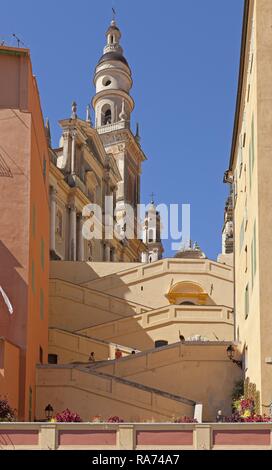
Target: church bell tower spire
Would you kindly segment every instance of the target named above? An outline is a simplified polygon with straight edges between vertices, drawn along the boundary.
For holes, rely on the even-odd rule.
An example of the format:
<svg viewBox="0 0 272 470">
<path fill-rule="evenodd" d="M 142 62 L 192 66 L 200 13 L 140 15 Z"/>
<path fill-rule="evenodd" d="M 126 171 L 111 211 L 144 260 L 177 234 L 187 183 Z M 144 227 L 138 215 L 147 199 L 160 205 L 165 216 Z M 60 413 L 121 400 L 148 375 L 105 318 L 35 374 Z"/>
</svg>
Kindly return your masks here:
<svg viewBox="0 0 272 470">
<path fill-rule="evenodd" d="M 113 18 L 106 32 L 106 44 L 103 50 L 103 54 L 99 60 L 95 70 L 94 78 L 94 82 L 96 89 L 96 93 L 92 101 L 95 112 L 95 126 L 99 133 L 105 132 L 104 126 L 108 126 L 108 130 L 111 130 L 110 125 L 115 125 L 112 127 L 123 127 L 130 128 L 130 115 L 134 107 L 134 101 L 130 95 L 130 91 L 132 84 L 132 80 L 131 71 L 127 61 L 123 54 L 123 50 L 120 44 L 121 32 L 116 23 Z"/>
</svg>

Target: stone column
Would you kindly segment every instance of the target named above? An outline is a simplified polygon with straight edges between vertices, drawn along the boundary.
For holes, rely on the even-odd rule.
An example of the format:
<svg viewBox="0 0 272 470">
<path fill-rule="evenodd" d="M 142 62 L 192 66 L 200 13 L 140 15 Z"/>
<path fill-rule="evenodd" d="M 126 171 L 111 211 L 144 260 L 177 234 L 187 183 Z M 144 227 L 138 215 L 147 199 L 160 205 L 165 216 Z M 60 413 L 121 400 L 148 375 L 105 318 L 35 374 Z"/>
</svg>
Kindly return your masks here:
<svg viewBox="0 0 272 470">
<path fill-rule="evenodd" d="M 70 144 L 70 132 L 68 131 L 64 131 L 62 135 L 63 139 L 63 159 L 61 168 L 67 170 L 68 172 L 69 166 L 69 162 Z"/>
<path fill-rule="evenodd" d="M 76 152 L 76 131 L 73 131 L 72 134 L 72 141 L 71 158 L 71 174 L 74 175 L 75 175 L 75 170 Z"/>
<path fill-rule="evenodd" d="M 109 262 L 110 260 L 110 245 L 107 244 L 105 248 L 105 261 Z"/>
<path fill-rule="evenodd" d="M 76 208 L 73 204 L 70 208 L 70 225 L 69 223 L 70 228 L 69 239 L 70 249 L 70 253 L 69 257 L 71 261 L 76 261 L 76 238 L 77 233 L 76 218 Z"/>
<path fill-rule="evenodd" d="M 84 221 L 81 214 L 79 214 L 78 221 L 78 243 L 77 241 L 78 247 L 78 260 L 81 261 L 85 261 L 84 244 L 84 240 L 82 232 L 82 228 Z"/>
<path fill-rule="evenodd" d="M 56 450 L 57 446 L 57 434 L 58 432 L 55 424 L 47 423 L 45 424 L 41 424 L 40 427 L 39 446 L 41 450 Z"/>
<path fill-rule="evenodd" d="M 50 251 L 55 252 L 55 243 L 56 223 L 56 200 L 57 190 L 53 187 L 51 187 L 50 190 Z"/>
<path fill-rule="evenodd" d="M 131 450 L 135 449 L 135 435 L 136 433 L 133 424 L 121 424 L 119 425 L 118 434 L 118 449 L 122 450 L 126 449 L 127 450 Z"/>
</svg>

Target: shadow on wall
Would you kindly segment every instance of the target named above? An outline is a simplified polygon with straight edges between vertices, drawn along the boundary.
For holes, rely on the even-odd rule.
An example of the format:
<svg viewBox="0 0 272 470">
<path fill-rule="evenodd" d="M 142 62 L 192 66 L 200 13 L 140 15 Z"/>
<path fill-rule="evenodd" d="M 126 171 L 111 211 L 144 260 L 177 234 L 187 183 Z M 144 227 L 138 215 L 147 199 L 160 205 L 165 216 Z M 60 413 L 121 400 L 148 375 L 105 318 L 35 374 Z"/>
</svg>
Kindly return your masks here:
<svg viewBox="0 0 272 470">
<path fill-rule="evenodd" d="M 52 260 L 50 262 L 50 278 L 56 278 L 64 280 L 78 284 L 86 284 L 102 277 L 104 277 L 139 266 L 142 263 L 137 263 L 129 262 L 131 263 L 121 262 L 103 262 L 69 261 L 64 261 L 60 260 L 56 261 Z"/>
<path fill-rule="evenodd" d="M 24 388 L 25 374 L 26 346 L 27 322 L 28 300 L 28 286 L 18 272 L 19 268 L 24 268 L 0 240 L 0 284 L 8 297 L 13 309 L 13 313 L 11 315 L 1 294 L 0 297 L 0 336 L 14 344 L 20 348 L 20 367 L 19 376 L 21 396 L 20 397 L 20 403 L 24 403 Z M 18 410 L 20 415 L 21 410 Z"/>
<path fill-rule="evenodd" d="M 126 293 L 130 293 L 130 288 L 124 283 L 116 273 L 121 271 L 120 267 L 121 263 L 95 263 L 95 270 L 91 263 L 62 261 L 50 261 L 50 293 L 49 326 L 57 328 L 66 329 L 69 331 L 77 331 L 95 325 L 104 324 L 125 318 L 129 318 L 151 308 L 136 302 L 126 300 Z M 123 295 L 119 297 L 108 293 L 105 286 L 105 292 L 91 288 L 82 283 L 100 278 L 105 276 L 105 282 L 111 284 L 118 285 L 122 289 Z M 131 263 L 125 263 L 125 267 L 131 265 L 132 269 L 137 264 Z"/>
</svg>

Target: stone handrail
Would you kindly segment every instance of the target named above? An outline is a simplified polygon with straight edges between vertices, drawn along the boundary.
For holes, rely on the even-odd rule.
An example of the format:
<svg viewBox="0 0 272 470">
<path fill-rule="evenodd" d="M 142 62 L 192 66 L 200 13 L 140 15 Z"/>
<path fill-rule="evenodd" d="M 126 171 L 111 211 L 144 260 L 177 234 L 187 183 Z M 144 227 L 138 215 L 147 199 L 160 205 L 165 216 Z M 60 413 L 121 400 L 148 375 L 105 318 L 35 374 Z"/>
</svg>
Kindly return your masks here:
<svg viewBox="0 0 272 470">
<path fill-rule="evenodd" d="M 88 368 L 81 365 L 72 364 L 70 365 L 37 365 L 37 396 L 42 396 L 42 400 L 38 400 L 39 402 L 50 401 L 54 409 L 54 393 L 52 397 L 52 386 L 55 391 L 57 387 L 68 389 L 71 388 L 75 398 L 77 389 L 86 396 L 86 393 L 97 396 L 103 397 L 112 401 L 114 411 L 114 401 L 121 402 L 130 406 L 150 414 L 159 420 L 176 416 L 194 416 L 194 411 L 195 401 L 167 392 L 119 377 L 106 373 L 102 373 L 95 370 L 92 367 Z M 43 412 L 42 410 L 37 410 L 37 416 L 41 417 Z M 78 400 L 79 414 L 80 412 L 80 400 Z"/>
<path fill-rule="evenodd" d="M 196 314 L 201 315 L 197 317 L 198 323 L 214 323 L 218 322 L 233 325 L 233 314 L 231 308 L 224 306 L 204 306 L 174 305 L 168 305 L 164 307 L 134 315 L 133 317 L 118 320 L 99 325 L 94 325 L 83 329 L 77 330 L 77 332 L 89 336 L 95 336 L 106 338 L 110 338 L 122 334 L 126 334 L 136 332 L 139 328 L 146 330 L 165 324 L 173 323 L 178 324 L 186 321 L 188 323 L 196 321 Z"/>
<path fill-rule="evenodd" d="M 189 264 L 191 267 L 191 273 L 202 273 L 215 275 L 216 277 L 233 282 L 233 268 L 231 267 L 206 258 L 199 259 L 162 258 L 163 259 L 153 263 L 149 263 L 134 267 L 115 273 L 115 278 L 111 287 L 113 287 L 115 282 L 118 282 L 118 279 L 122 279 L 123 283 L 133 283 L 142 281 L 154 276 L 169 272 L 176 272 L 174 273 L 184 272 L 184 266 Z M 103 286 L 106 279 L 114 276 L 112 274 L 108 274 L 107 276 L 82 283 L 81 285 L 95 286 L 95 289 L 99 290 L 99 286 L 102 282 Z"/>
<path fill-rule="evenodd" d="M 61 357 L 63 351 L 68 351 L 75 355 L 80 356 L 76 359 L 82 358 L 80 359 L 87 362 L 91 351 L 95 351 L 95 359 L 101 361 L 99 360 L 115 359 L 115 351 L 117 347 L 121 351 L 123 355 L 130 355 L 134 349 L 136 353 L 141 352 L 135 348 L 131 348 L 104 340 L 91 337 L 81 334 L 76 334 L 66 330 L 58 328 L 49 328 L 49 353 L 58 353 L 58 362 L 62 362 Z"/>
<path fill-rule="evenodd" d="M 86 286 L 55 278 L 51 278 L 50 281 L 50 296 L 52 297 L 56 296 L 63 297 L 66 299 L 70 299 L 82 303 L 86 303 L 91 306 L 97 307 L 101 307 L 100 302 L 96 302 L 94 298 L 103 299 L 107 304 L 107 308 L 117 314 L 120 310 L 120 306 L 127 307 L 127 309 L 134 310 L 136 314 L 145 311 L 150 310 L 150 307 L 131 301 L 119 298 L 110 294 L 106 294 L 100 291 L 94 290 Z M 62 291 L 62 287 L 67 287 L 77 294 L 69 296 L 69 292 L 65 291 L 65 296 Z M 122 316 L 119 312 L 120 318 Z"/>
<path fill-rule="evenodd" d="M 186 341 L 184 342 L 180 342 L 158 348 L 154 348 L 149 350 L 140 352 L 135 355 L 129 355 L 118 360 L 104 361 L 93 365 L 93 370 L 104 372 L 117 377 L 128 377 L 136 375 L 140 373 L 152 371 L 158 362 L 155 357 L 159 357 L 160 362 L 163 366 L 180 362 L 182 357 L 184 362 L 188 360 L 192 361 L 195 360 L 199 361 L 199 356 L 200 354 L 198 348 L 203 346 L 207 348 L 209 346 L 210 348 L 217 347 L 217 351 L 216 356 L 218 360 L 229 362 L 226 353 L 226 349 L 230 343 L 228 342 L 218 342 Z M 205 360 L 204 350 L 200 360 Z"/>
</svg>

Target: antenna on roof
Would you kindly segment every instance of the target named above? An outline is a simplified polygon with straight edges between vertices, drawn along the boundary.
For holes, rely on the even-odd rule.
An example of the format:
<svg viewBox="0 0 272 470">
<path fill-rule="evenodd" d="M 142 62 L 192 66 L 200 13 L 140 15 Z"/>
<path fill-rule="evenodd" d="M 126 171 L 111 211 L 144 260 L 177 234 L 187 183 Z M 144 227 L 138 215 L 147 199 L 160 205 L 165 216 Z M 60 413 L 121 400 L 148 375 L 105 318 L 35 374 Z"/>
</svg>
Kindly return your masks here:
<svg viewBox="0 0 272 470">
<path fill-rule="evenodd" d="M 20 45 L 21 44 L 26 47 L 26 46 L 20 38 L 14 33 L 12 35 L 17 41 L 17 46 L 19 49 Z"/>
</svg>

